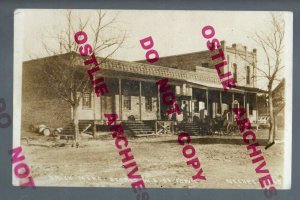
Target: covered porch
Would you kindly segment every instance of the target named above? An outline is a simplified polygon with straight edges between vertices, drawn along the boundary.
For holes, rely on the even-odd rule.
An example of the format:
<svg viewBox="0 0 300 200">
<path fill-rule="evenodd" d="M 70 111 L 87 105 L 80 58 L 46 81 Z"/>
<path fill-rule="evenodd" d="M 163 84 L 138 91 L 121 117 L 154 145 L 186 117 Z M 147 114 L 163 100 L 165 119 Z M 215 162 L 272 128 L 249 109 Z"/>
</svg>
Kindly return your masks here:
<svg viewBox="0 0 300 200">
<path fill-rule="evenodd" d="M 252 122 L 256 122 L 258 117 L 257 104 L 257 93 L 243 90 L 235 90 L 224 92 L 222 88 L 210 87 L 206 85 L 195 84 L 191 84 L 181 81 L 170 80 L 169 84 L 176 97 L 176 99 L 182 111 L 180 115 L 168 116 L 166 113 L 167 107 L 162 103 L 159 91 L 155 83 L 157 79 L 150 79 L 122 77 L 106 77 L 105 80 L 109 87 L 109 94 L 99 97 L 92 93 L 84 94 L 79 107 L 79 120 L 92 122 L 95 131 L 97 125 L 105 125 L 105 119 L 104 114 L 109 113 L 116 113 L 119 117 L 119 121 L 125 122 L 125 127 L 131 129 L 136 128 L 141 133 L 150 133 L 151 131 L 155 133 L 167 133 L 176 131 L 174 127 L 180 123 L 193 123 L 199 120 L 203 120 L 206 118 L 214 118 L 219 115 L 226 115 L 227 120 L 234 121 L 233 117 L 232 108 L 237 107 L 245 107 L 247 111 L 247 116 Z"/>
</svg>

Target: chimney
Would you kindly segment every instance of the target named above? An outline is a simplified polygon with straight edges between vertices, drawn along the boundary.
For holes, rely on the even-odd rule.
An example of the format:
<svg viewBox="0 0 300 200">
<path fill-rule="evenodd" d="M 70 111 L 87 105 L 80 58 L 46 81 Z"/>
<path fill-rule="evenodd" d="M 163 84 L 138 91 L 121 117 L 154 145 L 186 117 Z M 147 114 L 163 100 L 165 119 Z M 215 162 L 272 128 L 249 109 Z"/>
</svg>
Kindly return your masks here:
<svg viewBox="0 0 300 200">
<path fill-rule="evenodd" d="M 253 54 L 255 54 L 256 56 L 257 51 L 258 50 L 254 48 L 253 50 Z"/>
<path fill-rule="evenodd" d="M 247 56 L 247 46 L 244 46 L 245 54 L 245 59 Z"/>
<path fill-rule="evenodd" d="M 236 43 L 232 44 L 232 48 L 236 48 L 236 44 L 234 44 Z"/>
</svg>

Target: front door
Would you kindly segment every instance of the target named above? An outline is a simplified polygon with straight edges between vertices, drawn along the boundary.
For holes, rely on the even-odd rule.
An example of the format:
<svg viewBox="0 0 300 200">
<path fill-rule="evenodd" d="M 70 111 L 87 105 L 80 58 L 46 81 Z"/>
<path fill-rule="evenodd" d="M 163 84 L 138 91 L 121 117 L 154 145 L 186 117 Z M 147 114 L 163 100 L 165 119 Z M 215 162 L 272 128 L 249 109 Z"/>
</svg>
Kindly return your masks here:
<svg viewBox="0 0 300 200">
<path fill-rule="evenodd" d="M 114 113 L 114 98 L 115 100 L 114 96 L 101 96 L 100 100 L 101 104 L 102 115 L 102 119 L 106 119 L 105 118 L 104 114 L 113 113 Z"/>
</svg>

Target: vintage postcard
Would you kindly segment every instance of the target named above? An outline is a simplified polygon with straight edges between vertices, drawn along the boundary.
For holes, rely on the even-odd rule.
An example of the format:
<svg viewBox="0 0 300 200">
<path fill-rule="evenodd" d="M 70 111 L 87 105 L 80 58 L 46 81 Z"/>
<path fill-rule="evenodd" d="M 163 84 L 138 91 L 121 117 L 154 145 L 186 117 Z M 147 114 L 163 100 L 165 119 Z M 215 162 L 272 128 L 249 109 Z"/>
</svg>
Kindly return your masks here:
<svg viewBox="0 0 300 200">
<path fill-rule="evenodd" d="M 261 189 L 270 197 L 275 190 L 291 189 L 292 92 L 292 66 L 293 16 L 291 12 L 212 11 L 128 10 L 72 10 L 20 9 L 15 11 L 14 38 L 14 100 L 12 166 L 13 184 L 17 186 L 112 187 L 123 187 L 132 188 L 138 198 L 149 199 L 146 188 L 182 188 Z"/>
</svg>

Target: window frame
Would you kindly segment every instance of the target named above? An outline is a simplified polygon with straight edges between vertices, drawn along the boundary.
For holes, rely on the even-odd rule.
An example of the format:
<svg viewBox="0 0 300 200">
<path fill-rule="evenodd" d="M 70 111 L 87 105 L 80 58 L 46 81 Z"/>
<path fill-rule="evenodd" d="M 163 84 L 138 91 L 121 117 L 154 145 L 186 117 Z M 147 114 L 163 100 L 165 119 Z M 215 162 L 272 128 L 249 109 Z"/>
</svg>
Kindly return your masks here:
<svg viewBox="0 0 300 200">
<path fill-rule="evenodd" d="M 129 95 L 124 95 L 123 98 L 123 106 L 124 110 L 131 110 L 131 96 Z"/>
<path fill-rule="evenodd" d="M 237 83 L 237 64 L 235 63 L 233 63 L 233 77 L 236 83 Z"/>
<path fill-rule="evenodd" d="M 201 63 L 201 67 L 208 68 L 209 68 L 209 63 L 207 62 L 203 63 Z"/>
<path fill-rule="evenodd" d="M 246 66 L 246 84 L 249 85 L 251 84 L 251 80 L 250 75 L 251 71 L 250 66 Z"/>
<path fill-rule="evenodd" d="M 86 92 L 82 94 L 82 109 L 84 110 L 88 110 L 92 109 L 92 94 L 87 92 Z M 88 105 L 84 104 L 87 102 L 88 102 Z M 88 96 L 88 97 L 86 96 L 87 94 Z M 85 100 L 88 99 L 88 101 Z"/>
</svg>

